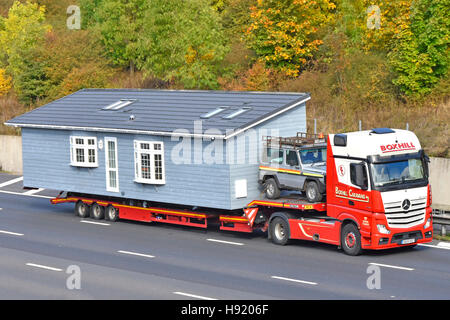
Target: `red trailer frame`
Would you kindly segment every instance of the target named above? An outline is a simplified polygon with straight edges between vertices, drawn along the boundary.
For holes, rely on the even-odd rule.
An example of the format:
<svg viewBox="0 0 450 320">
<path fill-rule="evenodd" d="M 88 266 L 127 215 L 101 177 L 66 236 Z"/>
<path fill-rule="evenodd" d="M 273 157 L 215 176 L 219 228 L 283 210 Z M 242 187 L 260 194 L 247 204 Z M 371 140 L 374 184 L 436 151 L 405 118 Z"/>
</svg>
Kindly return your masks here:
<svg viewBox="0 0 450 320">
<path fill-rule="evenodd" d="M 368 236 L 360 227 L 355 230 L 345 230 L 346 222 L 326 215 L 327 203 L 310 203 L 290 197 L 273 200 L 258 199 L 251 202 L 244 208 L 242 214 L 234 212 L 222 212 L 217 210 L 201 212 L 185 209 L 156 206 L 147 207 L 130 204 L 126 204 L 127 200 L 118 201 L 87 196 L 70 195 L 66 197 L 57 197 L 50 200 L 52 204 L 67 203 L 83 203 L 89 206 L 98 205 L 104 210 L 112 206 L 118 213 L 118 218 L 123 219 L 144 222 L 156 222 L 202 228 L 206 229 L 209 222 L 218 222 L 220 230 L 251 233 L 256 230 L 268 231 L 268 236 L 274 243 L 284 245 L 291 239 L 307 240 L 332 244 L 340 247 L 345 245 L 351 249 L 357 241 L 356 233 L 361 232 L 360 249 L 371 249 L 378 250 L 417 244 L 432 241 L 432 226 L 423 230 L 413 243 L 403 244 L 390 240 L 377 232 L 374 221 L 363 221 L 373 229 Z M 427 211 L 427 218 L 431 219 L 431 213 Z M 377 215 L 373 215 L 373 219 L 377 220 Z M 402 235 L 401 232 L 393 235 Z M 345 236 L 340 236 L 342 231 Z M 357 250 L 357 255 L 362 250 Z M 383 244 L 382 241 L 389 241 Z M 348 250 L 343 250 L 350 254 Z"/>
<path fill-rule="evenodd" d="M 77 196 L 71 195 L 67 197 L 57 197 L 50 200 L 51 204 L 68 203 L 75 203 L 82 202 L 88 205 L 97 204 L 105 208 L 111 205 L 118 210 L 118 217 L 121 219 L 144 222 L 156 222 L 188 226 L 204 228 L 206 229 L 208 225 L 208 220 L 218 220 L 220 224 L 220 230 L 252 233 L 256 229 L 268 230 L 268 220 L 263 224 L 255 224 L 256 217 L 258 212 L 264 211 L 270 215 L 270 212 L 280 208 L 301 212 L 322 212 L 326 211 L 326 203 L 316 203 L 312 204 L 301 200 L 294 200 L 291 198 L 282 198 L 270 201 L 262 200 L 255 200 L 249 203 L 247 207 L 243 209 L 243 214 L 239 215 L 210 213 L 204 213 L 180 209 L 157 207 L 144 207 L 126 204 L 121 203 L 117 201 L 113 201 L 91 197 Z"/>
</svg>

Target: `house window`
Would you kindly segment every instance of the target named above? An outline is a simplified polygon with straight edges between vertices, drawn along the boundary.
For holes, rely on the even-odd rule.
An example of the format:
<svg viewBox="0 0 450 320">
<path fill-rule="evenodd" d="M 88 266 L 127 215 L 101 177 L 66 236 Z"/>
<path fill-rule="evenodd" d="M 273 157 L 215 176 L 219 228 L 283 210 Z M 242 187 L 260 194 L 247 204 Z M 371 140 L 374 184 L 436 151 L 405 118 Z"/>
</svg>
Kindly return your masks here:
<svg viewBox="0 0 450 320">
<path fill-rule="evenodd" d="M 135 161 L 135 181 L 140 183 L 157 184 L 165 184 L 164 155 L 164 147 L 162 142 L 140 141 L 134 141 Z"/>
<path fill-rule="evenodd" d="M 70 136 L 70 150 L 71 164 L 72 166 L 87 167 L 98 167 L 97 150 L 97 137 L 80 137 Z"/>
</svg>

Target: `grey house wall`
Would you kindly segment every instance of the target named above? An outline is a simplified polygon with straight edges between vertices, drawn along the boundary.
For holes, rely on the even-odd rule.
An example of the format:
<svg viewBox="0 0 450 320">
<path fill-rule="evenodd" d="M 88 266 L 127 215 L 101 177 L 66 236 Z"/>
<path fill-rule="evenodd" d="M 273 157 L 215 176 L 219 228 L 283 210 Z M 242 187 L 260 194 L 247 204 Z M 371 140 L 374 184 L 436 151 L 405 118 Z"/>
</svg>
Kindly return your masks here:
<svg viewBox="0 0 450 320">
<path fill-rule="evenodd" d="M 203 141 L 200 149 L 195 149 L 193 139 L 191 139 L 191 152 L 190 163 L 178 163 L 173 157 L 173 151 L 182 141 L 166 136 L 158 136 L 78 131 L 56 130 L 29 128 L 22 128 L 22 137 L 24 186 L 120 197 L 195 206 L 232 210 L 241 208 L 259 196 L 261 192 L 258 187 L 258 164 L 262 143 L 262 136 L 267 134 L 287 136 L 306 129 L 306 118 L 305 105 L 303 104 L 295 108 L 227 141 L 216 141 L 224 151 L 222 159 L 211 164 L 195 162 L 200 158 L 199 152 L 204 152 L 210 141 Z M 98 167 L 94 168 L 77 167 L 70 165 L 70 136 L 95 136 L 98 142 L 106 137 L 117 137 L 119 180 L 119 193 L 106 191 L 105 149 L 97 148 Z M 134 158 L 134 140 L 160 141 L 164 142 L 165 173 L 166 183 L 162 185 L 145 184 L 134 182 L 135 175 Z M 236 198 L 235 181 L 244 179 L 247 183 L 247 197 Z M 235 156 L 235 161 L 227 162 L 227 154 L 231 151 Z"/>
<path fill-rule="evenodd" d="M 171 141 L 170 137 L 160 137 L 124 134 L 116 134 L 74 131 L 35 129 L 23 128 L 22 132 L 23 144 L 23 162 L 24 186 L 111 196 L 179 204 L 229 209 L 229 167 L 224 164 L 176 164 L 171 161 L 171 151 L 178 142 Z M 75 167 L 70 165 L 70 135 L 83 136 L 95 136 L 99 140 L 108 137 L 117 137 L 119 181 L 120 193 L 106 191 L 105 148 L 97 150 L 98 162 L 98 167 L 94 168 Z M 134 140 L 160 141 L 164 142 L 166 181 L 165 185 L 153 185 L 134 182 Z"/>
</svg>

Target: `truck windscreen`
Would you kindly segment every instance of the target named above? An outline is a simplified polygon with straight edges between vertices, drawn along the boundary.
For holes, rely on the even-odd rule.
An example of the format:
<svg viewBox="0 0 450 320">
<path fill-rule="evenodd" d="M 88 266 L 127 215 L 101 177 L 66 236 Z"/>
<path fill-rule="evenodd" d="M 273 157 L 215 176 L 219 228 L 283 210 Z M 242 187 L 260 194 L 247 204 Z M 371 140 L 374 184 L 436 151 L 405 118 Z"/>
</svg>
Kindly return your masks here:
<svg viewBox="0 0 450 320">
<path fill-rule="evenodd" d="M 371 172 L 373 184 L 375 189 L 412 183 L 423 182 L 427 180 L 427 178 L 424 164 L 422 159 L 413 158 L 395 162 L 375 163 L 371 163 Z"/>
</svg>

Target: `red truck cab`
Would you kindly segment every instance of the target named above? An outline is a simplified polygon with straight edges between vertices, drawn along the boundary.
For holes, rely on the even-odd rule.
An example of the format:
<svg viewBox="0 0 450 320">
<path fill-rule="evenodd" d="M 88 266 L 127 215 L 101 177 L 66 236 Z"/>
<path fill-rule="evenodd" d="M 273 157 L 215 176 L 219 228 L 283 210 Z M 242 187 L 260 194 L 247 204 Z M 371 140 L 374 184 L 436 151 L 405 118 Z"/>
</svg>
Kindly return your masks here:
<svg viewBox="0 0 450 320">
<path fill-rule="evenodd" d="M 329 135 L 327 154 L 327 216 L 340 220 L 341 226 L 340 239 L 342 248 L 349 254 L 359 254 L 362 249 L 384 249 L 432 241 L 431 192 L 428 179 L 428 158 L 423 151 L 415 134 L 411 131 L 383 128 L 342 134 Z"/>
</svg>

